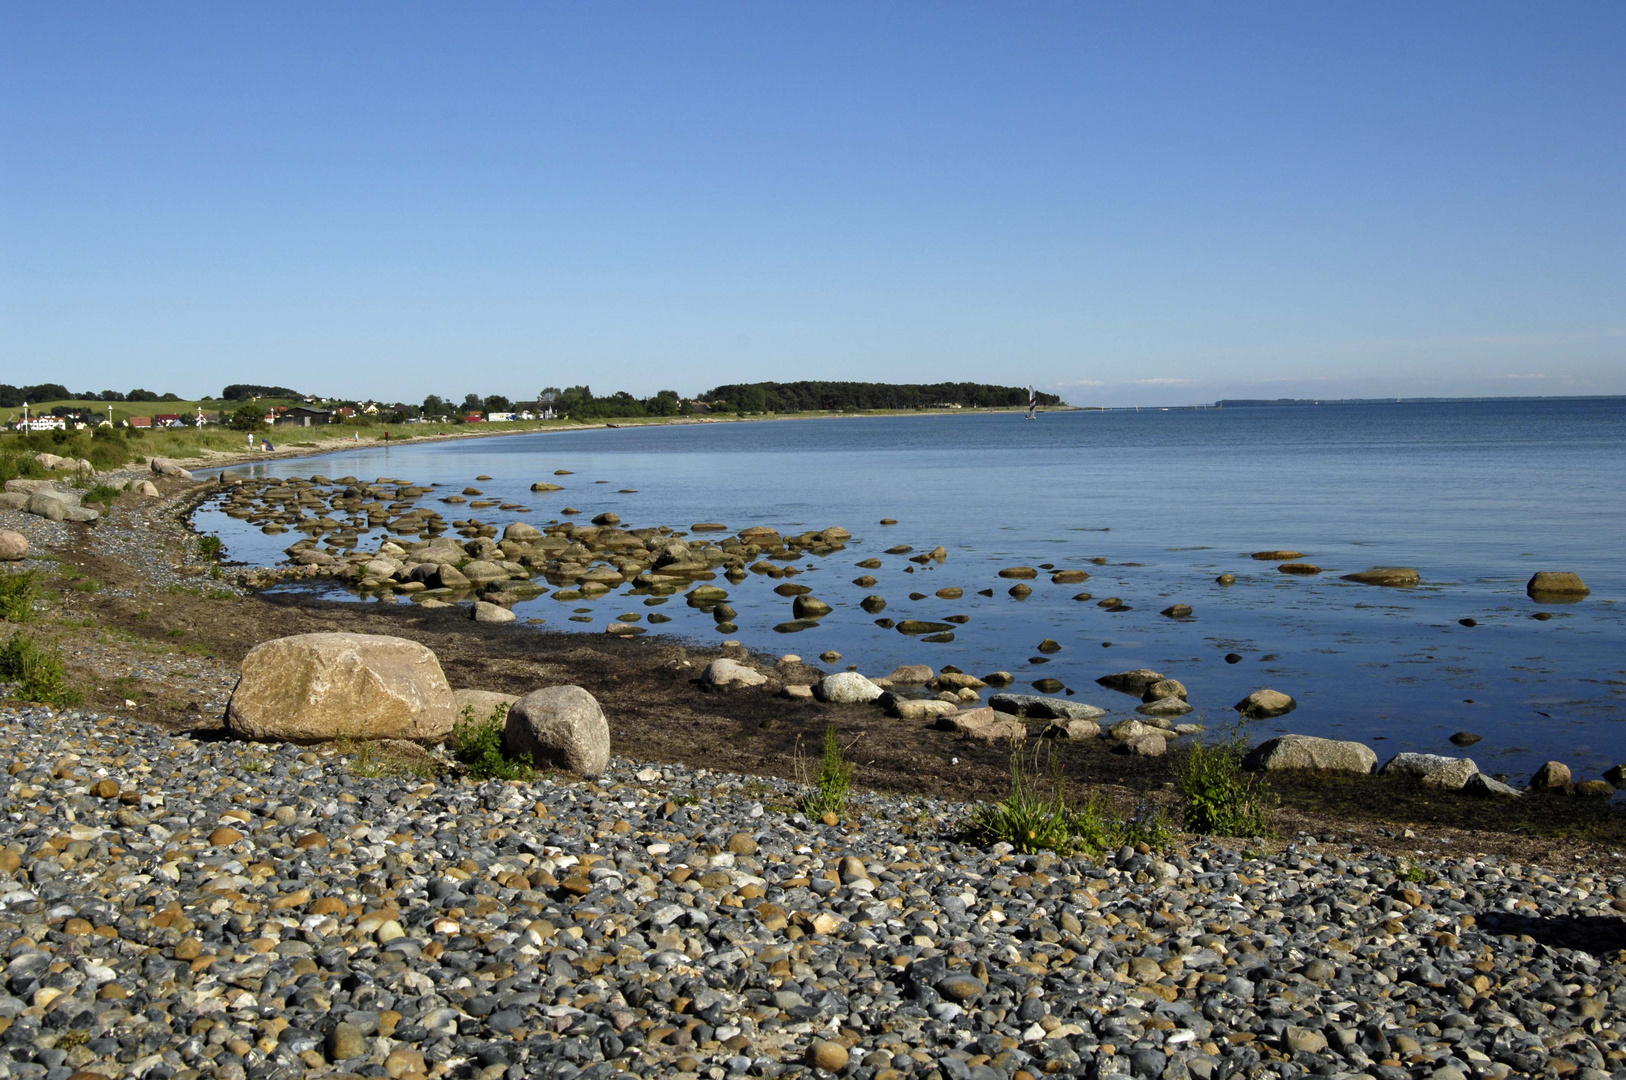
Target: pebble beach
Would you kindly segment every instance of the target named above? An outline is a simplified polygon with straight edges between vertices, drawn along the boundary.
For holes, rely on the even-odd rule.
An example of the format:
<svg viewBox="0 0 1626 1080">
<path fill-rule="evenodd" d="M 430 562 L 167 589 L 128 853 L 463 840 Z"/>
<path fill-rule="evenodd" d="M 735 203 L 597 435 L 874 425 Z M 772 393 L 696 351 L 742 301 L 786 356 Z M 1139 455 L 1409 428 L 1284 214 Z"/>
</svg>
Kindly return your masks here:
<svg viewBox="0 0 1626 1080">
<path fill-rule="evenodd" d="M 10 763 L 0 833 L 1 1076 L 48 1078 L 374 1076 L 789 1076 L 828 1072 L 856 1078 L 1348 1076 L 1419 1077 L 1626 1075 L 1618 1023 L 1626 884 L 1592 867 L 1549 869 L 1486 858 L 1417 862 L 1303 836 L 1270 852 L 1198 840 L 1089 860 L 970 847 L 955 840 L 968 808 L 927 799 L 861 797 L 835 826 L 801 816 L 790 783 L 618 759 L 596 783 L 555 776 L 532 783 L 424 781 L 405 773 L 374 777 L 338 750 L 197 740 L 110 716 L 27 707 L 0 712 L 0 749 Z"/>
</svg>

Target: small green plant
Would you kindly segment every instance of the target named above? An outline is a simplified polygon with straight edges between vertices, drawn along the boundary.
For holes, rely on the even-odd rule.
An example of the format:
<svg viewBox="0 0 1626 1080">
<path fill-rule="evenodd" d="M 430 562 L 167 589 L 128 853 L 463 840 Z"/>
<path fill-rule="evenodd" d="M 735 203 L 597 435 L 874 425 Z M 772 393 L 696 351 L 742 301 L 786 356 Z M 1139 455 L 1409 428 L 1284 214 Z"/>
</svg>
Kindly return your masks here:
<svg viewBox="0 0 1626 1080">
<path fill-rule="evenodd" d="M 218 535 L 208 534 L 200 537 L 198 543 L 199 552 L 205 559 L 216 560 L 220 559 L 223 553 L 223 543 Z"/>
<path fill-rule="evenodd" d="M 17 682 L 17 695 L 26 700 L 40 701 L 64 707 L 78 704 L 82 697 L 77 690 L 67 685 L 65 665 L 60 653 L 40 645 L 32 636 L 17 630 L 0 650 L 0 679 Z"/>
<path fill-rule="evenodd" d="M 1410 883 L 1421 884 L 1426 882 L 1428 875 L 1420 866 L 1400 859 L 1397 869 L 1397 875 L 1399 879 Z"/>
<path fill-rule="evenodd" d="M 531 780 L 537 771 L 532 763 L 512 760 L 504 756 L 502 748 L 508 704 L 500 704 L 487 718 L 476 720 L 472 706 L 466 706 L 454 728 L 452 739 L 454 755 L 467 769 L 471 779 Z"/>
<path fill-rule="evenodd" d="M 821 818 L 827 814 L 838 814 L 844 809 L 853 771 L 853 765 L 846 760 L 834 727 L 827 726 L 824 733 L 819 773 L 812 783 L 812 789 L 799 800 L 799 809 L 810 818 Z M 798 740 L 796 760 L 798 780 L 807 784 Z"/>
<path fill-rule="evenodd" d="M 97 482 L 84 493 L 81 501 L 88 502 L 94 502 L 109 505 L 119 496 L 120 490 L 104 482 Z"/>
<path fill-rule="evenodd" d="M 1155 850 L 1168 846 L 1174 834 L 1157 805 L 1144 800 L 1128 820 L 1120 819 L 1098 793 L 1092 792 L 1082 806 L 1070 806 L 1066 800 L 1060 759 L 1053 744 L 1047 742 L 1042 748 L 1036 746 L 1029 760 L 1018 745 L 1012 748 L 1010 793 L 998 803 L 981 803 L 973 811 L 965 831 L 979 844 L 1008 843 L 1018 852 L 1029 854 L 1047 849 L 1063 856 L 1078 854 L 1096 856 L 1128 844 L 1144 844 Z"/>
<path fill-rule="evenodd" d="M 89 577 L 75 578 L 71 583 L 71 588 L 82 593 L 93 594 L 99 592 L 102 587 L 101 583 Z"/>
<path fill-rule="evenodd" d="M 34 619 L 33 603 L 38 591 L 37 577 L 33 571 L 17 571 L 0 575 L 0 621 L 13 622 L 24 622 Z"/>
<path fill-rule="evenodd" d="M 1242 768 L 1248 745 L 1244 726 L 1238 725 L 1224 741 L 1210 744 L 1195 741 L 1174 764 L 1176 783 L 1185 801 L 1185 826 L 1192 832 L 1216 836 L 1263 837 L 1268 835 L 1269 792 L 1263 781 Z"/>
</svg>

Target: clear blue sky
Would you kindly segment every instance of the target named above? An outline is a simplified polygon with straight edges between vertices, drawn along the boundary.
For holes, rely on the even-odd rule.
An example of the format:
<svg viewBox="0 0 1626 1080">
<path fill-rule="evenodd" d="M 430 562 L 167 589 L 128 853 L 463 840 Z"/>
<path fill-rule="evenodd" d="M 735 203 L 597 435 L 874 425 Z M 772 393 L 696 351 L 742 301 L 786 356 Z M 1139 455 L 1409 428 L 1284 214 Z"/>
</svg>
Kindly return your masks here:
<svg viewBox="0 0 1626 1080">
<path fill-rule="evenodd" d="M 1078 403 L 1171 403 L 1243 396 L 1626 393 L 1626 3 L 1349 3 L 117 4 L 0 5 L 0 382 L 217 394 L 229 382 L 279 383 L 318 393 L 420 400 L 425 393 L 527 396 L 548 384 L 691 394 L 721 382 L 803 378 L 1034 383 Z"/>
</svg>

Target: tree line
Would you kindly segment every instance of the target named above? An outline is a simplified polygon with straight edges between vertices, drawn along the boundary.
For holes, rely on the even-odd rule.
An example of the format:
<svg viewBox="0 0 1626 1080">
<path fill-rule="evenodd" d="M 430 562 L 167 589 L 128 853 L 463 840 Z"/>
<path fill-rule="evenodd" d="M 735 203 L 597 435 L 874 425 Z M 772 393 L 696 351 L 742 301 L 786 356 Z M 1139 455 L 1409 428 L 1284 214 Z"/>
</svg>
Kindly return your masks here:
<svg viewBox="0 0 1626 1080">
<path fill-rule="evenodd" d="M 903 410 L 958 406 L 964 408 L 1025 407 L 1029 402 L 1026 388 L 961 382 L 922 384 L 896 384 L 834 381 L 799 381 L 788 383 L 768 382 L 720 385 L 700 396 L 714 408 L 728 411 L 761 412 Z M 1038 393 L 1038 404 L 1052 406 L 1062 402 L 1056 394 Z"/>
</svg>

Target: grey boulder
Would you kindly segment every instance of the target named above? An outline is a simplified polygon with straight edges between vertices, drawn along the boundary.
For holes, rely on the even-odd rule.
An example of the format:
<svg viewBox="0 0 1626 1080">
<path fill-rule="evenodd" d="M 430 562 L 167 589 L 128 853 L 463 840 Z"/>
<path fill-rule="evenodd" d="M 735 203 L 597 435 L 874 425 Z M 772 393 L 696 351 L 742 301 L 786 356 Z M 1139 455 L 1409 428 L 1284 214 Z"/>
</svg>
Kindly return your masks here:
<svg viewBox="0 0 1626 1080">
<path fill-rule="evenodd" d="M 1270 739 L 1256 747 L 1245 757 L 1244 767 L 1262 771 L 1309 770 L 1370 774 L 1377 768 L 1377 755 L 1371 748 L 1358 742 L 1290 734 Z"/>
<path fill-rule="evenodd" d="M 610 753 L 610 738 L 607 720 L 598 702 L 588 691 L 574 684 L 539 689 L 524 696 L 509 708 L 504 734 L 504 749 L 510 756 L 530 761 L 540 767 L 561 767 L 591 779 L 601 776 L 607 767 Z"/>
</svg>

